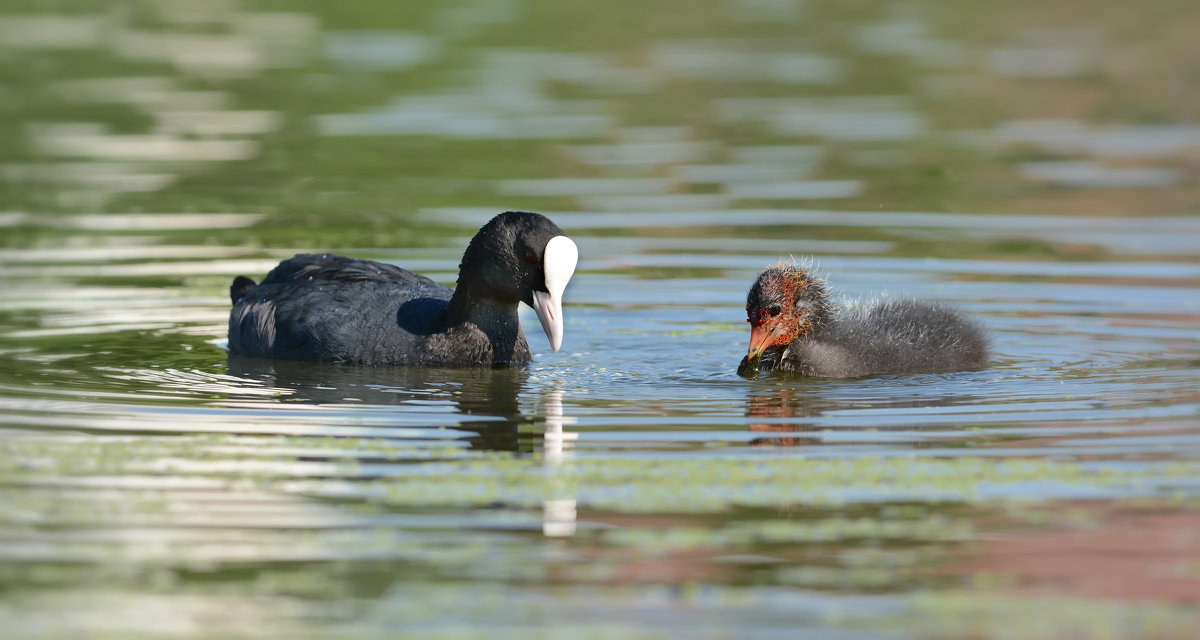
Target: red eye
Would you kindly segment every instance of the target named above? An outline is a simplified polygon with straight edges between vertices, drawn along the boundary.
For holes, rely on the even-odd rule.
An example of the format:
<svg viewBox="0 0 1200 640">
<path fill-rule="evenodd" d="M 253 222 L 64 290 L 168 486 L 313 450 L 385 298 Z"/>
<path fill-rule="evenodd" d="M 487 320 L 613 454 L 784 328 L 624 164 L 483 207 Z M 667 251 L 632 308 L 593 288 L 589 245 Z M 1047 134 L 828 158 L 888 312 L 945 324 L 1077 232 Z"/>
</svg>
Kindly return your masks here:
<svg viewBox="0 0 1200 640">
<path fill-rule="evenodd" d="M 537 265 L 537 259 L 533 252 L 525 252 L 524 259 L 527 263 Z"/>
</svg>

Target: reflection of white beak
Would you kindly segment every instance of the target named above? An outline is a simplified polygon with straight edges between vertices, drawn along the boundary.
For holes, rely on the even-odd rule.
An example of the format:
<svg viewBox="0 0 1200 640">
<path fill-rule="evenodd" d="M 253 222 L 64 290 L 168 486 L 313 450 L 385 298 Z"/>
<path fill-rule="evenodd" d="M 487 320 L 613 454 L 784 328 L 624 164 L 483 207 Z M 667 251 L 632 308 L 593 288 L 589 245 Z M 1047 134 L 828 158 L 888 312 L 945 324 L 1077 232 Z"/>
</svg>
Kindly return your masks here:
<svg viewBox="0 0 1200 640">
<path fill-rule="evenodd" d="M 532 291 L 533 307 L 554 351 L 558 351 L 561 346 L 564 328 L 562 313 L 562 294 L 574 272 L 578 258 L 578 251 L 574 242 L 565 236 L 555 236 L 546 245 L 543 256 L 544 279 L 548 292 Z"/>
</svg>

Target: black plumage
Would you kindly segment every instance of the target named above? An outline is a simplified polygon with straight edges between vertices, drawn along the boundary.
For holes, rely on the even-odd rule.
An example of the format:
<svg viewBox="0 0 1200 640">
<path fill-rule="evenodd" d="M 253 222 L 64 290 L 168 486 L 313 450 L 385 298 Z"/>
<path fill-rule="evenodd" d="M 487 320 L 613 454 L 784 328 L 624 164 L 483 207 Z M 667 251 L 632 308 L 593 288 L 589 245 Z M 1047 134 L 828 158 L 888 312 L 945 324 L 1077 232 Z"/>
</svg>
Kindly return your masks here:
<svg viewBox="0 0 1200 640">
<path fill-rule="evenodd" d="M 240 275 L 231 284 L 232 307 L 229 323 L 229 348 L 232 354 L 257 357 L 383 365 L 515 365 L 530 361 L 531 353 L 518 322 L 517 306 L 521 301 L 532 305 L 535 292 L 547 292 L 543 260 L 548 241 L 564 234 L 552 221 L 536 213 L 508 212 L 494 217 L 474 236 L 464 254 L 456 287 L 452 290 L 428 278 L 392 265 L 328 254 L 301 254 L 282 262 L 259 283 Z"/>
</svg>

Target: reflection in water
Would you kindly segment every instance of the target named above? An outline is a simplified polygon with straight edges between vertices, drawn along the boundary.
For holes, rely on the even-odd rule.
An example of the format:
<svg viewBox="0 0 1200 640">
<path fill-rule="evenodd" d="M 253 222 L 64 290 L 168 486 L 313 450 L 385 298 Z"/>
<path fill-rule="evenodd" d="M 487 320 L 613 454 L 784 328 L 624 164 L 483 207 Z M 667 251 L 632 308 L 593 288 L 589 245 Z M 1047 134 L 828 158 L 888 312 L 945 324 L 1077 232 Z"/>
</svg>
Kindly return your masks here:
<svg viewBox="0 0 1200 640">
<path fill-rule="evenodd" d="M 228 358 L 229 374 L 243 378 L 258 380 L 273 388 L 285 389 L 290 392 L 283 400 L 317 404 L 358 404 L 451 407 L 457 414 L 474 417 L 457 425 L 479 434 L 469 439 L 474 448 L 499 451 L 518 451 L 517 427 L 522 418 L 518 400 L 529 375 L 525 369 L 393 367 L 375 367 L 252 358 L 230 354 Z"/>
<path fill-rule="evenodd" d="M 776 433 L 791 433 L 814 430 L 814 425 L 798 423 L 793 420 L 781 422 L 775 419 L 801 418 L 818 415 L 818 398 L 811 387 L 780 386 L 767 389 L 752 389 L 747 397 L 746 416 L 750 418 L 761 418 L 765 420 L 749 422 L 748 427 L 751 431 L 773 434 L 751 440 L 751 446 L 794 446 L 820 444 L 820 438 L 789 436 L 777 436 Z"/>
<path fill-rule="evenodd" d="M 835 3 L 734 0 L 682 14 L 672 3 L 590 3 L 586 15 L 553 0 L 308 3 L 9 2 L 0 12 L 0 87 L 9 108 L 0 127 L 0 272 L 0 588 L 0 626 L 12 635 L 365 636 L 420 629 L 416 635 L 744 637 L 1192 637 L 1197 626 L 1197 428 L 1200 128 L 1187 78 L 1200 13 L 1177 3 L 1027 3 Z M 586 276 L 573 285 L 569 347 L 524 371 L 379 369 L 230 359 L 222 351 L 230 275 L 265 272 L 296 249 L 346 249 L 452 278 L 464 235 L 497 212 L 497 198 L 546 213 L 580 240 Z M 836 381 L 737 378 L 731 370 L 745 344 L 740 307 L 753 274 L 779 257 L 813 252 L 853 296 L 876 291 L 951 299 L 982 315 L 998 336 L 999 366 L 970 374 Z M 614 525 L 577 532 L 576 511 Z"/>
<path fill-rule="evenodd" d="M 566 486 L 564 475 L 572 470 L 569 464 L 574 458 L 573 444 L 578 438 L 578 432 L 563 432 L 564 424 L 573 423 L 574 419 L 563 416 L 562 398 L 563 390 L 560 382 L 556 381 L 553 386 L 544 393 L 542 407 L 545 418 L 543 453 L 547 476 L 550 488 L 543 503 L 543 534 L 548 537 L 574 536 L 576 529 L 576 499 Z"/>
<path fill-rule="evenodd" d="M 475 432 L 479 435 L 469 439 L 473 448 L 492 451 L 519 451 L 518 425 L 530 419 L 520 411 L 519 398 L 529 376 L 525 369 L 491 368 L 364 367 L 350 365 L 252 358 L 230 354 L 228 358 L 229 375 L 257 380 L 274 389 L 290 392 L 282 400 L 321 404 L 358 403 L 380 405 L 452 405 L 458 414 L 479 417 L 459 423 L 460 428 Z M 543 458 L 548 486 L 543 506 L 543 534 L 549 537 L 573 536 L 576 531 L 576 500 L 568 483 L 578 433 L 563 431 L 564 425 L 573 423 L 575 419 L 563 415 L 563 386 L 556 381 L 542 393 L 541 412 L 544 417 Z"/>
<path fill-rule="evenodd" d="M 207 165 L 249 160 L 257 156 L 262 148 L 257 137 L 280 128 L 284 116 L 272 110 L 240 110 L 231 107 L 235 100 L 226 83 L 301 64 L 316 33 L 316 20 L 299 13 L 240 11 L 236 3 L 218 3 L 199 12 L 181 11 L 172 3 L 156 7 L 161 21 L 146 25 L 123 11 L 68 17 L 33 15 L 0 15 L 0 49 L 11 50 L 41 50 L 51 57 L 66 50 L 87 50 L 89 59 L 113 66 L 124 64 L 165 65 L 175 71 L 175 76 L 73 77 L 78 69 L 63 70 L 65 77 L 53 77 L 43 88 L 58 100 L 82 108 L 72 111 L 93 119 L 119 104 L 156 125 L 148 131 L 130 132 L 128 127 L 100 121 L 54 121 L 44 112 L 32 113 L 26 131 L 40 161 L 25 165 L 0 165 L 0 174 L 50 186 L 58 206 L 90 208 L 106 204 L 126 194 L 154 192 L 174 186 L 182 176 L 201 172 Z M 200 34 L 188 28 L 199 20 L 213 32 Z M 205 85 L 203 89 L 194 88 L 193 79 Z"/>
</svg>

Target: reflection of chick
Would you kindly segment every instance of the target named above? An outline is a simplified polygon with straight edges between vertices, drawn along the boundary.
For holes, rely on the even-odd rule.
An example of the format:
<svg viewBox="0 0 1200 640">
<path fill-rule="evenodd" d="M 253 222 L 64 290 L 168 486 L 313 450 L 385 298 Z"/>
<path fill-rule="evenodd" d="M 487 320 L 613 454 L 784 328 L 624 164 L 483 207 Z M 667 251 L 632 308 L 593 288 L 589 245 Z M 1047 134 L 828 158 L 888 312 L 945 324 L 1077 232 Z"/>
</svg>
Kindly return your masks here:
<svg viewBox="0 0 1200 640">
<path fill-rule="evenodd" d="M 851 377 L 890 373 L 928 373 L 980 369 L 988 363 L 988 341 L 982 327 L 962 313 L 942 303 L 906 299 L 880 302 L 871 306 L 836 309 L 829 304 L 826 283 L 795 266 L 782 264 L 766 269 L 758 278 L 749 292 L 746 308 L 751 329 L 750 347 L 738 370 L 744 376 L 777 369 L 818 377 Z"/>
<path fill-rule="evenodd" d="M 753 394 L 749 397 L 746 416 L 752 418 L 789 418 L 810 415 L 812 412 L 809 406 L 811 395 L 799 392 L 792 388 L 780 388 L 769 394 Z M 817 444 L 816 438 L 787 436 L 757 438 L 750 443 L 756 446 L 793 446 Z M 765 422 L 752 422 L 748 426 L 751 431 L 773 433 L 787 433 L 812 430 L 810 426 L 793 424 L 781 424 Z"/>
</svg>

